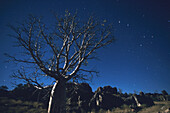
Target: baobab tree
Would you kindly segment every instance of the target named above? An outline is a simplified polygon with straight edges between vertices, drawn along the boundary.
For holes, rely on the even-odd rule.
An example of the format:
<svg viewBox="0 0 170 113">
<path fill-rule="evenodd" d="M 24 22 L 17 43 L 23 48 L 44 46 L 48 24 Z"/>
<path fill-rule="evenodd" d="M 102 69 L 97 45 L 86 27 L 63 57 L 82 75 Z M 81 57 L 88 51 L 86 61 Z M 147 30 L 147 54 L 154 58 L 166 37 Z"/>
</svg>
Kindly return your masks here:
<svg viewBox="0 0 170 113">
<path fill-rule="evenodd" d="M 65 106 L 66 102 L 66 93 L 65 89 L 67 81 L 71 80 L 88 79 L 89 76 L 98 73 L 94 70 L 89 70 L 84 66 L 88 65 L 88 61 L 95 58 L 95 54 L 96 50 L 109 44 L 113 41 L 113 32 L 112 25 L 108 24 L 105 20 L 101 22 L 97 22 L 96 19 L 91 16 L 88 18 L 86 22 L 81 22 L 76 13 L 71 15 L 67 10 L 64 16 L 55 16 L 56 22 L 51 26 L 44 23 L 42 18 L 31 16 L 23 23 L 17 26 L 9 26 L 14 31 L 15 35 L 10 35 L 15 38 L 17 42 L 17 47 L 22 48 L 23 50 L 21 56 L 17 56 L 6 54 L 13 61 L 17 62 L 22 65 L 17 74 L 14 74 L 14 77 L 21 79 L 23 79 L 29 83 L 31 83 L 35 86 L 39 88 L 44 88 L 40 82 L 39 83 L 39 78 L 48 77 L 52 78 L 55 81 L 51 91 L 49 102 L 48 113 L 62 113 L 66 112 Z M 32 68 L 33 69 L 28 69 L 28 66 Z"/>
</svg>

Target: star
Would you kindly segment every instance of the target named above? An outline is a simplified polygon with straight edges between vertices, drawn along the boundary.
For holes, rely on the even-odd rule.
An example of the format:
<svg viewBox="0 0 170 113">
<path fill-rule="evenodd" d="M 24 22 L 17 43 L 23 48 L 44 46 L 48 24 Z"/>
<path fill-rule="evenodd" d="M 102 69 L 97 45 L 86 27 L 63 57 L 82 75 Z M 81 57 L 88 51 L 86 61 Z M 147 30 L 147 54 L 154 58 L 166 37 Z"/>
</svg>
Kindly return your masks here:
<svg viewBox="0 0 170 113">
<path fill-rule="evenodd" d="M 142 17 L 144 18 L 145 16 L 143 13 Z"/>
<path fill-rule="evenodd" d="M 127 28 L 128 27 L 131 25 L 127 24 Z"/>
<path fill-rule="evenodd" d="M 154 38 L 153 34 L 151 37 L 152 38 Z"/>
<path fill-rule="evenodd" d="M 147 65 L 146 70 L 149 70 L 149 67 Z"/>
<path fill-rule="evenodd" d="M 138 45 L 141 47 L 144 45 L 142 44 Z"/>
<path fill-rule="evenodd" d="M 146 38 L 145 34 L 143 37 L 144 38 Z"/>
</svg>

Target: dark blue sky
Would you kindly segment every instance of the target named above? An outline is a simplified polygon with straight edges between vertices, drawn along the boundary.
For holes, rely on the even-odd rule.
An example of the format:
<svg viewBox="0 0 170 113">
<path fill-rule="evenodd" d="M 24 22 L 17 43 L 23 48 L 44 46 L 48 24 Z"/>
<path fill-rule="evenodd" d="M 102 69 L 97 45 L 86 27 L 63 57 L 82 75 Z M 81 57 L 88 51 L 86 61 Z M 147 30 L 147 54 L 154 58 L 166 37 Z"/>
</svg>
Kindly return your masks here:
<svg viewBox="0 0 170 113">
<path fill-rule="evenodd" d="M 90 65 L 95 66 L 100 72 L 101 77 L 94 78 L 92 83 L 89 83 L 95 91 L 99 86 L 103 86 L 110 85 L 114 87 L 121 88 L 125 92 L 134 92 L 134 90 L 138 91 L 151 92 L 159 92 L 164 89 L 170 93 L 170 6 L 170 0 L 14 0 L 0 0 L 0 73 L 1 71 L 0 80 L 0 85 L 10 85 L 10 79 L 9 77 L 15 69 L 11 64 L 4 63 L 5 59 L 6 59 L 3 55 L 4 52 L 12 53 L 14 54 L 18 51 L 12 47 L 14 40 L 7 36 L 8 33 L 11 33 L 10 29 L 5 25 L 10 24 L 14 24 L 17 22 L 22 22 L 28 14 L 32 14 L 44 17 L 45 21 L 49 23 L 53 20 L 52 16 L 51 11 L 57 12 L 59 14 L 64 14 L 65 10 L 67 9 L 73 12 L 77 9 L 79 15 L 82 19 L 85 18 L 91 14 L 94 14 L 97 18 L 101 19 L 105 19 L 109 22 L 114 23 L 114 32 L 116 40 L 113 44 L 105 48 L 98 51 L 98 55 L 101 60 L 99 61 L 91 61 Z"/>
</svg>

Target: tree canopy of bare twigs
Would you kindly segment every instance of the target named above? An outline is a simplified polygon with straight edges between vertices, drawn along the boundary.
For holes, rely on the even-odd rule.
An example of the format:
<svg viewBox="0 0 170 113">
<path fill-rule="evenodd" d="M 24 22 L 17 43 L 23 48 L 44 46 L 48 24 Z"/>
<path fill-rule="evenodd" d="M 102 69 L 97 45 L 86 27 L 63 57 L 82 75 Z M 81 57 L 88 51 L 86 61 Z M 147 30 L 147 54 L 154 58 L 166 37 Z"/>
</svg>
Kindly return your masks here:
<svg viewBox="0 0 170 113">
<path fill-rule="evenodd" d="M 15 38 L 17 42 L 17 47 L 22 48 L 24 52 L 22 53 L 22 57 L 17 55 L 17 56 L 6 54 L 12 61 L 22 64 L 23 66 L 19 71 L 12 76 L 17 78 L 26 80 L 29 83 L 33 83 L 38 87 L 42 88 L 41 83 L 39 83 L 38 78 L 44 76 L 52 78 L 56 80 L 65 79 L 63 80 L 68 81 L 71 79 L 75 80 L 82 79 L 87 80 L 91 75 L 99 73 L 94 70 L 89 70 L 84 66 L 88 65 L 88 61 L 95 58 L 95 54 L 96 50 L 109 44 L 114 40 L 113 35 L 113 30 L 112 25 L 108 24 L 105 20 L 99 23 L 94 17 L 90 16 L 86 22 L 82 23 L 76 13 L 71 15 L 69 11 L 66 11 L 64 16 L 55 16 L 56 23 L 54 23 L 52 27 L 44 23 L 43 19 L 38 17 L 33 16 L 29 16 L 25 22 L 15 27 L 11 25 L 9 27 L 16 33 L 10 36 Z M 28 66 L 33 67 L 32 71 L 30 68 L 28 73 L 25 71 Z M 30 69 L 32 72 L 30 74 Z"/>
</svg>

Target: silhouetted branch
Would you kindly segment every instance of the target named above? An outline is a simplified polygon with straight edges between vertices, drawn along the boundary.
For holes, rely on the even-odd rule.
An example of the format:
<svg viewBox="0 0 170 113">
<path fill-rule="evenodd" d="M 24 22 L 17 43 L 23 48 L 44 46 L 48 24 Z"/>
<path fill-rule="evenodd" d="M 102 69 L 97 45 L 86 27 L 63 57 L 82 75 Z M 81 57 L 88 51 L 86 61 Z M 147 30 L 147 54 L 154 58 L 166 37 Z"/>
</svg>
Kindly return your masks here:
<svg viewBox="0 0 170 113">
<path fill-rule="evenodd" d="M 41 18 L 30 16 L 26 22 L 20 26 L 16 27 L 10 26 L 10 27 L 16 34 L 15 38 L 17 39 L 19 47 L 23 47 L 27 53 L 25 57 L 32 58 L 28 60 L 24 59 L 18 59 L 15 57 L 10 55 L 6 55 L 13 61 L 34 64 L 40 68 L 38 69 L 43 72 L 48 76 L 58 80 L 62 78 L 69 80 L 73 77 L 78 77 L 78 72 L 85 72 L 90 74 L 92 73 L 96 73 L 95 71 L 80 69 L 85 61 L 96 58 L 94 54 L 96 50 L 107 45 L 111 43 L 114 39 L 112 35 L 112 25 L 108 25 L 105 23 L 101 23 L 91 16 L 83 26 L 77 18 L 77 12 L 72 15 L 67 10 L 65 16 L 60 18 L 56 16 L 56 25 L 54 31 L 50 31 L 47 27 L 41 20 Z M 36 83 L 35 79 L 33 81 L 28 78 L 25 78 L 29 81 Z"/>
</svg>

